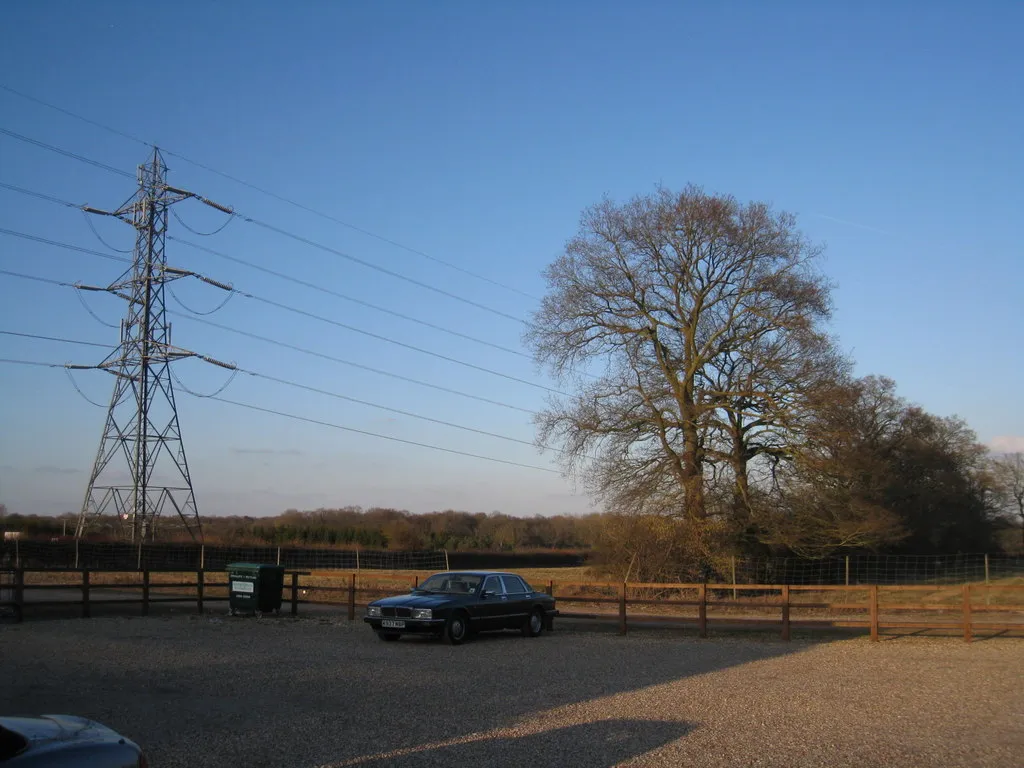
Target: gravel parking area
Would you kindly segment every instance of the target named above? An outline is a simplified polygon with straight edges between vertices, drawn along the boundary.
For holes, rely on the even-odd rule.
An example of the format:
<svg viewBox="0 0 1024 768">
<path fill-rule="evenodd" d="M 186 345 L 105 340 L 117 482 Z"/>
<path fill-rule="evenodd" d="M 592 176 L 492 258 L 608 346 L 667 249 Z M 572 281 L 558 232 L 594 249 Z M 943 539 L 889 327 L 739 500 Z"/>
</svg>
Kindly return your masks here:
<svg viewBox="0 0 1024 768">
<path fill-rule="evenodd" d="M 628 636 L 573 630 L 567 621 L 539 639 L 525 639 L 511 633 L 482 637 L 458 648 L 416 638 L 382 644 L 363 623 L 328 617 L 250 619 L 175 615 L 145 618 L 57 619 L 0 627 L 0 713 L 71 713 L 98 719 L 143 744 L 155 768 L 239 765 L 312 768 L 316 766 L 641 766 L 1019 766 L 1024 752 L 1024 640 L 998 639 L 967 645 L 958 640 L 901 638 L 872 644 L 865 639 L 786 643 L 745 637 L 698 640 L 667 632 L 641 631 Z"/>
</svg>

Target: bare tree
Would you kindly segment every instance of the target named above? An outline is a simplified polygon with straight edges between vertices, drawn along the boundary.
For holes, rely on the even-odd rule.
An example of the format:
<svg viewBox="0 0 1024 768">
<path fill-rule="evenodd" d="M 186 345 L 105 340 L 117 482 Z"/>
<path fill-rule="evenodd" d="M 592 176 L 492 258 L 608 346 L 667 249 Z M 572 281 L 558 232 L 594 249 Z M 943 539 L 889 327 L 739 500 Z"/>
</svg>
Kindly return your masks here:
<svg viewBox="0 0 1024 768">
<path fill-rule="evenodd" d="M 1024 546 L 1024 453 L 1017 452 L 1012 454 L 1008 454 L 993 462 L 993 474 L 998 495 L 1003 505 L 1013 509 L 1016 515 L 1020 517 L 1021 524 L 1022 546 Z"/>
<path fill-rule="evenodd" d="M 705 491 L 708 471 L 730 456 L 713 445 L 715 424 L 724 421 L 719 411 L 756 414 L 764 423 L 746 429 L 744 435 L 776 423 L 788 406 L 775 383 L 767 381 L 759 364 L 745 365 L 743 377 L 721 376 L 726 360 L 745 360 L 768 349 L 782 350 L 797 336 L 809 337 L 830 312 L 828 285 L 812 266 L 820 251 L 797 231 L 794 218 L 760 203 L 741 205 L 733 197 L 708 195 L 692 185 L 676 195 L 664 189 L 619 206 L 607 200 L 584 211 L 578 233 L 546 272 L 549 288 L 526 337 L 540 363 L 577 390 L 571 397 L 553 400 L 539 418 L 539 443 L 562 442 L 567 471 L 584 479 L 590 490 L 612 507 L 682 516 L 698 527 L 708 521 Z"/>
<path fill-rule="evenodd" d="M 753 523 L 758 514 L 751 493 L 751 471 L 755 462 L 759 462 L 763 486 L 769 485 L 774 469 L 780 462 L 792 460 L 793 448 L 813 415 L 811 406 L 815 393 L 832 387 L 847 375 L 849 364 L 837 351 L 831 338 L 820 332 L 809 330 L 801 333 L 777 334 L 771 338 L 757 339 L 751 348 L 728 353 L 711 363 L 711 388 L 723 401 L 714 416 L 720 447 L 708 449 L 709 459 L 728 466 L 732 485 L 730 505 L 738 523 Z"/>
<path fill-rule="evenodd" d="M 781 466 L 774 478 L 780 501 L 769 513 L 764 541 L 810 558 L 824 556 L 840 549 L 870 549 L 897 541 L 906 535 L 896 515 L 887 508 L 884 498 L 889 468 L 887 458 L 890 447 L 898 438 L 901 417 L 907 404 L 895 395 L 895 382 L 887 378 L 868 377 L 864 379 L 842 381 L 810 392 L 808 405 L 811 415 L 801 433 L 799 442 L 792 446 L 791 461 Z"/>
</svg>

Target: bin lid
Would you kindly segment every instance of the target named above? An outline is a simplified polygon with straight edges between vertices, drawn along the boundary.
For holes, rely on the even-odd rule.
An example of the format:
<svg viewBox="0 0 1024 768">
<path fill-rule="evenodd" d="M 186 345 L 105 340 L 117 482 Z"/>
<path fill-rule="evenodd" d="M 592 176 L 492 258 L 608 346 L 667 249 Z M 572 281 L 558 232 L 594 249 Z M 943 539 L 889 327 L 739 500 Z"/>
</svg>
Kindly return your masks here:
<svg viewBox="0 0 1024 768">
<path fill-rule="evenodd" d="M 251 572 L 266 569 L 283 569 L 285 567 L 274 564 L 266 564 L 246 562 L 228 563 L 225 570 L 243 572 Z"/>
</svg>

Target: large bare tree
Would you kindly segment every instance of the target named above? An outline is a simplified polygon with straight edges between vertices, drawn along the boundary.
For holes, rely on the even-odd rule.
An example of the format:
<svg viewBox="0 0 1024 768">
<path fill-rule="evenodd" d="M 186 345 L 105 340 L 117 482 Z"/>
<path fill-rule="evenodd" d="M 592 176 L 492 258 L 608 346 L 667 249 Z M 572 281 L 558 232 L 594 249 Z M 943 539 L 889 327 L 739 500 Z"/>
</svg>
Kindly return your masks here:
<svg viewBox="0 0 1024 768">
<path fill-rule="evenodd" d="M 709 521 L 705 492 L 709 470 L 736 458 L 731 448 L 720 446 L 715 433 L 732 415 L 740 417 L 744 451 L 755 449 L 753 436 L 784 425 L 794 390 L 799 387 L 800 365 L 789 364 L 804 340 L 819 339 L 818 325 L 830 315 L 829 287 L 813 264 L 820 251 L 797 230 L 794 217 L 759 203 L 742 204 L 730 196 L 711 195 L 691 185 L 678 194 L 664 189 L 619 205 L 606 200 L 584 211 L 578 233 L 547 271 L 548 290 L 526 336 L 538 361 L 575 390 L 571 396 L 553 400 L 539 418 L 539 442 L 561 442 L 567 471 L 584 480 L 589 490 L 615 509 L 678 515 L 697 525 Z"/>
<path fill-rule="evenodd" d="M 1011 453 L 993 461 L 993 472 L 997 494 L 1003 507 L 1012 510 L 1020 518 L 1021 526 L 1022 546 L 1024 546 L 1024 452 Z"/>
</svg>

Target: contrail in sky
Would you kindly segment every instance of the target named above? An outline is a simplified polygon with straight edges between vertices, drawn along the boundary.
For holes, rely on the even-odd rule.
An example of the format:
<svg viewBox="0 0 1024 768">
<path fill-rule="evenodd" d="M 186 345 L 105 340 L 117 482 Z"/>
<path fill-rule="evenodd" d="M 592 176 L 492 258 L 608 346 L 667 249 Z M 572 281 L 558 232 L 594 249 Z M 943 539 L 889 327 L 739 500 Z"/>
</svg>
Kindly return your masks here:
<svg viewBox="0 0 1024 768">
<path fill-rule="evenodd" d="M 878 233 L 888 235 L 892 235 L 893 233 L 889 231 L 875 227 L 828 215 L 817 213 L 811 215 L 821 218 L 846 225 L 851 226 Z"/>
</svg>

